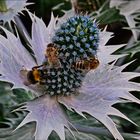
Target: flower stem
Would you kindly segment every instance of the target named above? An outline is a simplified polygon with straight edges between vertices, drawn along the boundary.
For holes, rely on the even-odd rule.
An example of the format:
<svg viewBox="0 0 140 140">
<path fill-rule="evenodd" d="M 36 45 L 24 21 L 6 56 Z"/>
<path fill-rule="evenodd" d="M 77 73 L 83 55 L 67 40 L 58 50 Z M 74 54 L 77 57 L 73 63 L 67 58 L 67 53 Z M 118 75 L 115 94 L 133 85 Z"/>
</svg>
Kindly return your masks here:
<svg viewBox="0 0 140 140">
<path fill-rule="evenodd" d="M 0 12 L 7 12 L 8 11 L 7 7 L 6 2 L 5 0 L 0 0 Z"/>
</svg>

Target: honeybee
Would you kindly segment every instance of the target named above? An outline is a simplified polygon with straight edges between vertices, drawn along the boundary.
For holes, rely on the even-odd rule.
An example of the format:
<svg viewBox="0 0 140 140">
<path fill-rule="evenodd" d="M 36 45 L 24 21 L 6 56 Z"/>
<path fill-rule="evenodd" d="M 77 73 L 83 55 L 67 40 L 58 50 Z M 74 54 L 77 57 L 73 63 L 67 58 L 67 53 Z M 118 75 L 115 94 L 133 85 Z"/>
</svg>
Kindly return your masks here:
<svg viewBox="0 0 140 140">
<path fill-rule="evenodd" d="M 58 54 L 59 56 L 58 50 L 59 50 L 56 45 L 57 44 L 51 43 L 50 42 L 47 46 L 45 56 L 50 67 L 58 68 L 61 67 L 61 63 L 60 62 L 59 57 Z"/>
<path fill-rule="evenodd" d="M 99 60 L 97 58 L 93 57 L 90 58 L 85 60 L 80 60 L 74 63 L 72 67 L 76 68 L 74 69 L 83 70 L 87 70 L 96 69 L 99 65 Z"/>
</svg>

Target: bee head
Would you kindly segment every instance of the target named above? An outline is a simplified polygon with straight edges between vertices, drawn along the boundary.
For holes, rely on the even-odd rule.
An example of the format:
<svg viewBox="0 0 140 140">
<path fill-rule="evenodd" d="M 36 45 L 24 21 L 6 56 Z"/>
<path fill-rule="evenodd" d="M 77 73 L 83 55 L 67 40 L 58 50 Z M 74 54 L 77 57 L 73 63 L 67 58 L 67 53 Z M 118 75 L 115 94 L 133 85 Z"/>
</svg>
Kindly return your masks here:
<svg viewBox="0 0 140 140">
<path fill-rule="evenodd" d="M 99 60 L 95 58 L 96 59 L 93 59 L 91 63 L 89 64 L 91 64 L 91 68 L 94 69 L 96 69 L 99 65 L 100 64 Z"/>
<path fill-rule="evenodd" d="M 45 55 L 47 56 L 51 56 L 49 57 L 53 56 L 57 56 L 58 54 L 58 49 L 56 45 L 57 44 L 51 43 L 50 42 L 47 46 Z"/>
</svg>

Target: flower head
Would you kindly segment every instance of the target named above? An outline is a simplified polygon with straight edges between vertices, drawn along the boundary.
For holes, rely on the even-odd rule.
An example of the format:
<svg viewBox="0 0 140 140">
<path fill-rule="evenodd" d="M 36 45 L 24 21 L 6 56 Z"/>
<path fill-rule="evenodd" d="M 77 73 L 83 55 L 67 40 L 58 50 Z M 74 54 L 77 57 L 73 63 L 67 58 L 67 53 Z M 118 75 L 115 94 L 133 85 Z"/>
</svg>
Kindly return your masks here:
<svg viewBox="0 0 140 140">
<path fill-rule="evenodd" d="M 99 39 L 99 30 L 95 22 L 91 21 L 89 17 L 83 16 L 77 16 L 69 18 L 65 23 L 62 24 L 60 28 L 55 31 L 55 34 L 51 42 L 56 44 L 55 45 L 58 50 L 58 54 L 60 66 L 58 66 L 58 68 L 54 67 L 50 68 L 48 73 L 45 76 L 47 77 L 45 82 L 46 86 L 46 92 L 52 95 L 58 94 L 57 95 L 61 94 L 66 95 L 76 92 L 72 92 L 80 86 L 82 79 L 84 76 L 85 70 L 84 73 L 80 70 L 75 68 L 76 62 L 80 61 L 81 57 L 83 61 L 90 58 L 91 57 L 95 57 L 97 51 Z"/>
<path fill-rule="evenodd" d="M 135 90 L 140 91 L 140 84 L 129 81 L 129 80 L 140 75 L 139 73 L 123 72 L 121 71 L 127 66 L 115 67 L 113 62 L 110 66 L 108 63 L 118 59 L 123 55 L 110 55 L 115 51 L 124 45 L 104 46 L 113 33 L 106 32 L 105 30 L 101 32 L 98 28 L 95 21 L 91 21 L 90 17 L 84 16 L 73 16 L 65 20 L 64 18 L 56 19 L 52 15 L 50 23 L 47 28 L 43 21 L 34 15 L 29 13 L 32 20 L 32 36 L 31 40 L 27 35 L 27 38 L 31 45 L 34 52 L 35 60 L 23 46 L 18 38 L 5 29 L 3 29 L 6 34 L 7 38 L 0 36 L 0 56 L 1 62 L 0 64 L 2 76 L 0 78 L 1 80 L 15 83 L 13 88 L 20 87 L 27 88 L 32 90 L 38 94 L 38 98 L 28 102 L 22 107 L 19 109 L 24 109 L 29 111 L 29 113 L 17 128 L 18 128 L 29 122 L 36 121 L 36 127 L 35 136 L 36 140 L 47 140 L 53 130 L 57 133 L 61 140 L 65 140 L 65 133 L 64 128 L 70 129 L 71 125 L 63 108 L 62 103 L 68 110 L 73 110 L 80 115 L 85 117 L 85 112 L 94 117 L 105 125 L 116 139 L 123 140 L 123 138 L 117 129 L 115 124 L 111 119 L 110 115 L 118 116 L 130 121 L 127 117 L 117 110 L 112 105 L 123 101 L 122 99 L 128 100 L 132 102 L 140 103 L 140 101 L 128 92 Z M 96 69 L 87 69 L 80 67 L 80 70 L 76 62 L 89 62 L 91 57 L 95 58 L 97 57 L 100 63 Z M 55 46 L 54 49 L 59 50 L 53 56 L 55 55 L 58 61 L 53 61 L 58 63 L 52 63 L 52 57 L 46 51 L 49 47 L 50 43 Z M 44 77 L 34 77 L 40 80 L 35 83 L 25 84 L 25 78 L 29 83 L 29 70 L 33 74 L 37 73 Z M 124 82 L 124 85 L 120 84 Z M 24 76 L 24 71 L 26 72 Z"/>
<path fill-rule="evenodd" d="M 14 22 L 14 17 L 16 16 L 24 10 L 25 6 L 29 5 L 29 3 L 25 3 L 28 1 L 26 0 L 19 1 L 17 0 L 12 1 L 10 0 L 1 0 L 0 5 L 0 21 L 1 19 L 4 23 L 6 22 L 10 22 L 12 19 Z"/>
</svg>

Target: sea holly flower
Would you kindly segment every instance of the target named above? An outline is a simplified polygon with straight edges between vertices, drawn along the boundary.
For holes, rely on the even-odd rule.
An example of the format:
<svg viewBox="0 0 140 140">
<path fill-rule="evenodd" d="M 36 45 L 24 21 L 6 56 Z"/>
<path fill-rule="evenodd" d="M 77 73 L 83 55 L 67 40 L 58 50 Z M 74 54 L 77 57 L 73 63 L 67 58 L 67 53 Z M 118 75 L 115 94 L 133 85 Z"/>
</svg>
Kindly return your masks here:
<svg viewBox="0 0 140 140">
<path fill-rule="evenodd" d="M 27 5 L 29 5 L 29 3 L 25 3 L 28 1 L 26 0 L 20 0 L 22 1 L 14 0 L 15 1 L 7 0 L 1 0 L 0 3 L 0 20 L 4 22 L 4 23 L 7 22 L 14 21 L 14 17 L 16 16 L 24 10 Z"/>
<path fill-rule="evenodd" d="M 112 55 L 112 53 L 125 45 L 114 45 L 106 46 L 107 41 L 111 38 L 112 33 L 105 31 L 107 30 L 99 31 L 96 21 L 93 21 L 87 16 L 76 15 L 67 18 L 55 19 L 52 13 L 50 24 L 46 28 L 44 22 L 33 14 L 29 13 L 32 21 L 32 37 L 30 38 L 26 36 L 32 47 L 34 58 L 32 56 L 23 46 L 19 38 L 14 35 L 10 32 L 3 28 L 7 38 L 0 36 L 0 57 L 1 61 L 0 66 L 2 76 L 0 78 L 1 80 L 13 83 L 13 88 L 21 87 L 35 92 L 38 97 L 28 102 L 19 109 L 30 111 L 17 128 L 18 129 L 27 123 L 35 121 L 36 123 L 36 130 L 34 135 L 36 140 L 47 140 L 53 130 L 57 133 L 61 140 L 65 140 L 65 133 L 64 129 L 67 128 L 72 133 L 71 129 L 72 125 L 68 119 L 68 116 L 63 108 L 62 104 L 69 110 L 73 110 L 84 118 L 86 113 L 92 116 L 104 124 L 114 137 L 116 139 L 123 140 L 123 138 L 117 129 L 115 124 L 110 116 L 113 115 L 121 117 L 133 123 L 131 120 L 130 120 L 118 110 L 113 107 L 114 104 L 126 101 L 140 103 L 140 101 L 128 92 L 131 91 L 140 91 L 140 84 L 128 80 L 140 76 L 140 73 L 126 72 L 121 72 L 128 64 L 118 67 L 113 63 L 109 65 L 108 63 L 115 61 L 123 55 Z M 46 46 L 51 43 L 54 43 L 58 49 L 58 56 L 60 64 L 60 67 L 49 67 L 49 64 L 41 69 L 42 71 L 47 69 L 49 72 L 45 74 L 45 82 L 43 83 L 30 84 L 28 85 L 24 82 L 29 79 L 27 77 L 29 71 L 35 66 L 44 64 L 49 59 L 45 57 Z M 83 59 L 88 59 L 93 56 L 98 58 L 100 63 L 96 69 L 87 71 L 79 70 L 72 66 L 74 63 Z"/>
</svg>

